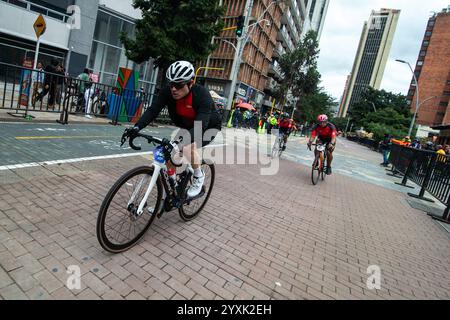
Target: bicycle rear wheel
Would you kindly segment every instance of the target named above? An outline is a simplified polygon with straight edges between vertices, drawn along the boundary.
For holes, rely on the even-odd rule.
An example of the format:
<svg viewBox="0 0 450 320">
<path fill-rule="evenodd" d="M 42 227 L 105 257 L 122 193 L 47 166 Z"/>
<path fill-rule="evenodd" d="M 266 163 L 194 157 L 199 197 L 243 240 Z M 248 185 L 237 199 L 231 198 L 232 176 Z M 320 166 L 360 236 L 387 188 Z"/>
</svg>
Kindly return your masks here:
<svg viewBox="0 0 450 320">
<path fill-rule="evenodd" d="M 321 172 L 320 167 L 320 157 L 318 156 L 316 156 L 315 160 L 312 167 L 311 177 L 312 183 L 313 185 L 317 185 L 318 182 L 320 177 Z"/>
<path fill-rule="evenodd" d="M 128 250 L 138 242 L 144 235 L 154 220 L 162 200 L 163 188 L 161 180 L 159 178 L 155 187 L 150 194 L 144 208 L 144 212 L 140 217 L 136 213 L 137 209 L 146 192 L 155 169 L 151 167 L 139 167 L 128 172 L 121 177 L 113 186 L 108 193 L 103 202 L 100 209 L 97 221 L 97 237 L 102 248 L 111 253 L 119 253 Z"/>
<path fill-rule="evenodd" d="M 202 169 L 205 175 L 205 180 L 202 191 L 199 197 L 191 201 L 188 201 L 179 208 L 179 214 L 182 220 L 186 221 L 190 221 L 194 219 L 203 209 L 208 201 L 212 192 L 215 180 L 215 168 L 214 164 L 208 164 L 203 160 Z M 193 177 L 187 183 L 182 189 L 186 193 L 193 181 Z"/>
</svg>

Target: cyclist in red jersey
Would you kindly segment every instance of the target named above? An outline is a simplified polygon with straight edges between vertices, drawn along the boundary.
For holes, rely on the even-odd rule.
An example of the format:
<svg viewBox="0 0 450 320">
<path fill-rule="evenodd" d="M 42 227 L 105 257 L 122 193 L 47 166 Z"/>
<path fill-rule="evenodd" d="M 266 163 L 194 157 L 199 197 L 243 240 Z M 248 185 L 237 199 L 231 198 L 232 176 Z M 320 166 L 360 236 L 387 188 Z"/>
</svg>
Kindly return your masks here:
<svg viewBox="0 0 450 320">
<path fill-rule="evenodd" d="M 332 172 L 331 166 L 333 159 L 333 153 L 336 147 L 337 133 L 336 127 L 328 121 L 328 117 L 325 115 L 320 115 L 317 120 L 318 120 L 319 124 L 314 127 L 309 141 L 308 143 L 308 147 L 311 148 L 311 145 L 317 140 L 319 140 L 327 146 L 327 170 L 326 174 L 331 176 Z"/>
<path fill-rule="evenodd" d="M 155 120 L 164 107 L 167 107 L 170 117 L 176 126 L 180 128 L 189 130 L 191 138 L 190 144 L 188 140 L 183 147 L 183 153 L 191 162 L 194 172 L 193 184 L 189 189 L 187 193 L 188 197 L 192 198 L 200 194 L 205 179 L 205 175 L 201 168 L 201 164 L 198 149 L 206 146 L 214 140 L 215 135 L 208 139 L 201 137 L 196 137 L 194 133 L 194 123 L 199 121 L 202 125 L 203 134 L 207 131 L 211 132 L 211 130 L 217 134 L 221 129 L 221 118 L 217 110 L 214 102 L 208 90 L 202 86 L 194 84 L 195 70 L 193 65 L 187 61 L 177 61 L 170 66 L 166 73 L 166 77 L 169 82 L 168 86 L 162 89 L 159 95 L 145 112 L 133 128 L 126 129 L 124 135 L 128 137 L 133 137 L 141 130 Z M 176 168 L 168 161 L 167 165 L 169 177 L 176 179 Z"/>
<path fill-rule="evenodd" d="M 293 120 L 289 118 L 289 116 L 288 114 L 284 114 L 280 120 L 279 123 L 279 131 L 283 136 L 284 145 L 282 149 L 284 152 L 286 149 L 287 141 L 289 137 L 292 132 L 293 128 Z"/>
</svg>

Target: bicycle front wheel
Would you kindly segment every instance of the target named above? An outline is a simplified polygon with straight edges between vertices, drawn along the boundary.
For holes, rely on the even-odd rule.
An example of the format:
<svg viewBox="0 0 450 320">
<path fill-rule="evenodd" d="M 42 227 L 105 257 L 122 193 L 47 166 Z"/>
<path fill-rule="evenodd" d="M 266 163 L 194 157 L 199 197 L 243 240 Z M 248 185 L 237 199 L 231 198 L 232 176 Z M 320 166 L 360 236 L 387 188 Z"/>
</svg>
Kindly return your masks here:
<svg viewBox="0 0 450 320">
<path fill-rule="evenodd" d="M 122 176 L 114 185 L 108 193 L 103 202 L 100 209 L 97 221 L 97 237 L 102 248 L 111 253 L 119 253 L 127 250 L 134 246 L 144 235 L 154 220 L 162 200 L 163 188 L 161 180 L 158 179 L 144 206 L 144 211 L 142 215 L 137 215 L 137 210 L 148 188 L 154 172 L 154 168 L 150 167 L 140 167 L 130 171 Z"/>
<path fill-rule="evenodd" d="M 272 149 L 272 155 L 271 155 L 273 159 L 281 156 L 282 150 L 280 146 L 281 144 L 279 139 L 277 139 Z"/>
<path fill-rule="evenodd" d="M 187 222 L 192 220 L 202 211 L 209 199 L 212 192 L 215 180 L 215 168 L 214 164 L 208 164 L 203 160 L 202 169 L 205 175 L 205 180 L 201 194 L 201 196 L 191 201 L 187 201 L 179 210 L 179 214 L 182 219 Z M 193 176 L 187 184 L 183 189 L 184 189 L 186 193 L 188 189 L 193 181 Z"/>
<path fill-rule="evenodd" d="M 320 166 L 320 157 L 318 156 L 316 156 L 316 158 L 313 164 L 312 169 L 311 176 L 312 184 L 316 186 L 320 178 L 321 173 Z"/>
</svg>

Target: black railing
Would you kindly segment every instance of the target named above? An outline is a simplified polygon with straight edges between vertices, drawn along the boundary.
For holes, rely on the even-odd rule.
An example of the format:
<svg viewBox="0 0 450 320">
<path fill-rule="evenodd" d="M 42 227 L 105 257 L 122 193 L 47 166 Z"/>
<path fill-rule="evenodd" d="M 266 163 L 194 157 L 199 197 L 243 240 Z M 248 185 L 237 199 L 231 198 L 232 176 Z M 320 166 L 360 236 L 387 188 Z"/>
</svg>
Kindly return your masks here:
<svg viewBox="0 0 450 320">
<path fill-rule="evenodd" d="M 358 143 L 367 147 L 373 150 L 374 151 L 379 151 L 379 145 L 377 141 L 367 138 L 366 138 L 355 136 L 350 135 L 346 138 L 350 141 Z"/>
<path fill-rule="evenodd" d="M 28 111 L 57 113 L 58 122 L 67 124 L 70 114 L 110 118 L 113 125 L 122 122 L 135 122 L 150 105 L 154 97 L 151 93 L 138 90 L 125 90 L 109 85 L 68 77 L 58 73 L 50 73 L 4 63 L 0 63 L 0 109 L 7 109 L 11 115 L 28 117 Z M 160 115 L 156 122 L 170 123 L 169 115 L 166 108 Z"/>
<path fill-rule="evenodd" d="M 434 202 L 434 201 L 425 197 L 425 191 L 430 194 L 443 204 L 447 206 L 445 211 L 442 217 L 432 217 L 450 224 L 450 156 L 442 155 L 430 151 L 414 149 L 394 144 L 393 143 L 389 160 L 394 170 L 403 174 L 403 180 L 401 185 L 406 186 L 409 179 L 421 187 L 419 195 L 408 193 L 411 196 L 423 200 Z"/>
</svg>

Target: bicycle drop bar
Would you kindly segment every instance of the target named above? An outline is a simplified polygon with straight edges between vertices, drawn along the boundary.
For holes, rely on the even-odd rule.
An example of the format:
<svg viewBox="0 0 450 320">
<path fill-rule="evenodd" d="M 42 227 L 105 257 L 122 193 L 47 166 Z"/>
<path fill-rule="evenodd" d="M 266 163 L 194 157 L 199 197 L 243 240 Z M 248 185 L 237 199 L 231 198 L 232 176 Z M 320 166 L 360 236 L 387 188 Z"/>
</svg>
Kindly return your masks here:
<svg viewBox="0 0 450 320">
<path fill-rule="evenodd" d="M 178 146 L 183 140 L 182 136 L 179 137 L 178 140 L 170 141 L 164 138 L 163 139 L 139 133 L 135 136 L 130 138 L 129 143 L 130 146 L 133 150 L 140 151 L 142 148 L 135 145 L 134 142 L 135 139 L 140 137 L 146 139 L 150 145 L 152 143 L 159 145 L 163 147 L 165 156 L 167 161 L 170 161 L 173 165 L 177 167 L 181 167 L 183 165 L 180 163 L 176 163 L 172 157 L 172 153 L 180 153 Z"/>
</svg>

